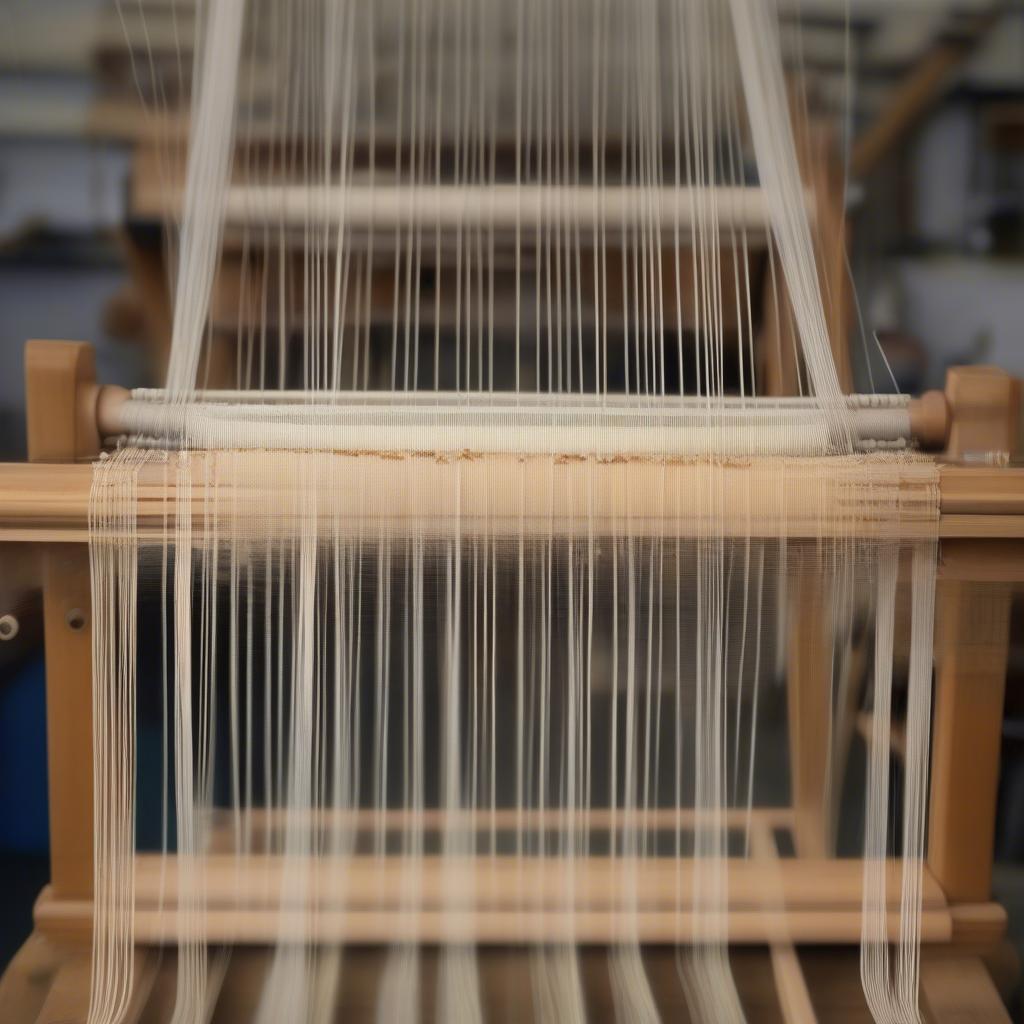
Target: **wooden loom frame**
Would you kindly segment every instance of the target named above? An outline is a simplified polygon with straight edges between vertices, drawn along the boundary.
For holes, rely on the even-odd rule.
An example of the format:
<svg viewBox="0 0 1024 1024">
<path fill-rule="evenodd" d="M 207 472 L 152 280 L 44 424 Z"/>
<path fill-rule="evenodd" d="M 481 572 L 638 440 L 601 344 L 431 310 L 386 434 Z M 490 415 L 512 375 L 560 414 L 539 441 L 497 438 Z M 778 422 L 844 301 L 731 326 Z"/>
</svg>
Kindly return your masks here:
<svg viewBox="0 0 1024 1024">
<path fill-rule="evenodd" d="M 1000 1020 L 988 975 L 976 969 L 978 956 L 995 947 L 1005 928 L 1005 913 L 990 900 L 996 789 L 1012 584 L 1024 580 L 1024 470 L 950 465 L 941 468 L 941 561 L 937 605 L 935 714 L 923 933 L 931 956 L 940 953 L 944 970 L 923 976 L 924 995 L 940 1020 L 928 986 L 948 987 L 950 977 L 970 978 L 973 996 L 960 992 L 953 1001 L 963 1010 L 965 998 L 986 1006 L 984 1020 Z M 80 948 L 91 939 L 93 868 L 90 588 L 86 522 L 91 471 L 88 465 L 67 465 L 97 454 L 95 361 L 90 346 L 77 343 L 30 343 L 26 358 L 30 466 L 0 466 L 0 542 L 39 544 L 43 567 L 51 837 L 51 881 L 36 906 L 36 931 L 61 947 Z M 814 1020 L 794 944 L 860 941 L 860 861 L 824 861 L 824 730 L 818 727 L 828 713 L 822 679 L 820 584 L 810 579 L 796 588 L 788 649 L 792 808 L 755 811 L 753 861 L 730 864 L 729 936 L 733 942 L 768 944 L 783 1011 L 789 1021 Z M 1000 371 L 971 369 L 951 372 L 946 394 L 951 420 L 947 457 L 1016 449 L 1018 384 Z M 674 904 L 664 911 L 665 893 L 677 883 L 652 873 L 643 880 L 640 938 L 652 942 L 674 942 L 681 919 Z M 606 865 L 594 861 L 581 887 L 595 900 L 583 923 L 581 941 L 601 941 L 615 928 L 615 891 Z M 276 915 L 258 907 L 250 913 L 211 910 L 211 939 L 269 942 L 280 928 Z M 164 913 L 142 909 L 138 917 L 139 942 L 159 943 L 173 932 Z M 345 865 L 362 886 L 386 890 L 395 878 L 369 862 Z M 375 910 L 365 908 L 360 920 L 364 942 L 385 941 L 391 935 Z M 494 917 L 494 938 L 536 939 L 507 913 Z M 776 828 L 790 829 L 800 857 L 780 860 L 773 845 Z M 479 882 L 496 893 L 495 912 L 508 883 L 508 865 L 497 865 L 498 874 Z M 786 909 L 764 905 L 765 871 L 786 895 Z M 89 987 L 79 959 L 64 974 L 66 985 Z"/>
</svg>

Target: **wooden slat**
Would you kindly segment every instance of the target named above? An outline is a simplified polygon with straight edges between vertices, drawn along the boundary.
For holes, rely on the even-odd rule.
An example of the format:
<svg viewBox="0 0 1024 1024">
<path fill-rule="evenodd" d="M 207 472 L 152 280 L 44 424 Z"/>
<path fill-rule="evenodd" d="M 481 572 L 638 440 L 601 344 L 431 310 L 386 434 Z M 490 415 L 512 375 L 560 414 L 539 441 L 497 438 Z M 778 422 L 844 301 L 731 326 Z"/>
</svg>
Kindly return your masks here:
<svg viewBox="0 0 1024 1024">
<path fill-rule="evenodd" d="M 419 890 L 403 888 L 411 866 L 398 858 L 361 857 L 315 863 L 310 872 L 310 898 L 282 903 L 281 858 L 256 857 L 240 862 L 229 856 L 208 856 L 204 874 L 190 864 L 184 876 L 190 881 L 205 879 L 203 933 L 209 942 L 271 943 L 281 934 L 299 939 L 312 924 L 317 941 L 375 943 L 404 939 L 433 942 L 462 938 L 485 943 L 575 941 L 600 944 L 635 935 L 645 942 L 690 942 L 696 936 L 739 943 L 857 943 L 860 937 L 862 866 L 859 861 L 729 861 L 729 911 L 722 917 L 693 912 L 694 862 L 669 858 L 646 860 L 625 882 L 622 861 L 591 857 L 576 863 L 574 875 L 567 875 L 565 862 L 481 857 L 461 864 L 430 856 L 417 865 L 421 873 Z M 177 910 L 178 867 L 173 858 L 164 865 L 154 854 L 137 856 L 135 936 L 141 944 L 174 941 L 182 925 Z M 88 939 L 92 903 L 57 899 L 46 889 L 36 905 L 37 928 L 64 941 Z M 952 917 L 940 890 L 926 870 L 924 877 L 923 935 L 926 942 L 949 942 L 953 935 Z M 892 938 L 899 934 L 899 908 L 895 897 L 888 921 Z M 890 893 L 898 893 L 899 864 L 892 862 Z"/>
<path fill-rule="evenodd" d="M 1009 638 L 1011 587 L 1007 584 L 979 584 L 949 580 L 940 582 L 937 598 L 937 666 L 934 720 L 928 862 L 949 900 L 957 902 L 983 902 L 990 898 L 999 758 Z"/>
<path fill-rule="evenodd" d="M 44 553 L 44 619 L 46 666 L 46 692 L 51 880 L 56 892 L 71 898 L 89 898 L 93 890 L 93 825 L 91 639 L 91 600 L 88 550 L 82 546 L 50 545 Z"/>
<path fill-rule="evenodd" d="M 88 465 L 74 464 L 37 466 L 21 464 L 0 464 L 0 541 L 70 542 L 86 540 L 89 495 L 93 470 Z M 937 525 L 938 534 L 944 538 L 1024 538 L 1024 492 L 1017 494 L 1015 481 L 1004 485 L 992 470 L 959 467 L 955 472 L 944 468 L 940 477 L 940 490 L 944 495 L 948 480 L 953 490 L 952 507 L 961 511 L 944 513 Z M 163 503 L 171 498 L 174 490 L 143 484 L 140 489 L 140 507 L 144 515 L 148 504 L 162 513 Z M 799 536 L 802 528 L 799 521 L 787 524 L 788 535 Z M 669 466 L 665 470 L 668 481 L 681 468 Z M 915 535 L 919 527 L 908 524 L 905 533 Z M 816 522 L 814 536 L 828 525 Z M 653 497 L 661 493 L 661 473 Z M 798 499 L 792 496 L 786 499 L 787 507 Z M 999 508 L 1001 515 L 990 514 L 992 508 Z M 618 467 L 608 466 L 610 473 Z"/>
<path fill-rule="evenodd" d="M 976 949 L 989 955 L 1006 934 L 1008 921 L 1007 912 L 1000 904 L 993 901 L 981 903 L 958 903 L 951 905 L 950 910 L 953 926 L 953 942 L 958 946 Z"/>
<path fill-rule="evenodd" d="M 715 918 L 686 911 L 585 911 L 568 915 L 564 910 L 523 913 L 512 911 L 472 915 L 433 910 L 411 912 L 322 910 L 312 915 L 307 909 L 282 911 L 214 908 L 205 915 L 201 933 L 210 944 L 274 944 L 281 941 L 375 945 L 398 941 L 421 942 L 472 942 L 484 945 L 575 943 L 596 946 L 628 940 L 654 944 L 687 944 L 699 935 L 702 941 L 728 942 L 741 945 L 770 943 L 781 931 L 795 943 L 842 944 L 859 942 L 861 931 L 861 910 L 737 911 Z M 91 903 L 41 903 L 36 908 L 36 928 L 46 935 L 62 941 L 87 940 L 92 928 Z M 194 914 L 181 921 L 174 909 L 137 911 L 134 920 L 134 941 L 145 946 L 178 942 L 185 928 L 196 928 Z M 926 910 L 921 917 L 921 936 L 925 943 L 947 943 L 952 935 L 949 910 Z M 887 926 L 891 942 L 900 935 L 900 913 L 895 911 L 888 915 Z"/>
<path fill-rule="evenodd" d="M 923 951 L 921 1001 L 925 1019 L 932 1024 L 1003 1024 L 1010 1020 L 983 962 L 974 956 L 930 945 Z M 871 1018 L 862 996 L 856 948 L 802 950 L 809 995 L 823 1022 L 870 1024 Z M 53 946 L 37 933 L 30 938 L 0 982 L 0 1017 L 5 1021 L 33 1021 L 50 994 L 59 967 L 73 963 L 88 965 L 88 951 L 55 955 Z M 212 1024 L 234 1024 L 254 1019 L 274 955 L 273 950 L 254 946 L 235 949 L 212 966 L 211 1002 L 216 1001 Z M 488 1020 L 529 1020 L 535 1011 L 530 949 L 484 948 L 477 951 L 481 992 Z M 797 1020 L 787 1009 L 779 975 L 768 953 L 757 948 L 735 947 L 728 954 L 747 1019 L 754 1024 L 780 1024 Z M 387 947 L 367 947 L 328 952 L 341 955 L 341 982 L 334 1001 L 335 1019 L 353 1022 L 376 1020 Z M 138 979 L 127 1020 L 168 1021 L 175 1001 L 177 964 L 173 952 L 146 956 L 146 972 Z M 678 971 L 678 952 L 667 946 L 650 946 L 643 951 L 644 966 L 664 1020 L 689 1019 Z M 585 999 L 592 1012 L 612 1006 L 607 949 L 583 948 L 577 953 Z M 427 1014 L 436 1001 L 436 950 L 421 950 L 422 986 L 419 1005 Z M 70 1005 L 60 1024 L 84 1021 L 87 1004 Z M 31 991 L 26 998 L 12 997 L 12 982 Z"/>
<path fill-rule="evenodd" d="M 408 808 L 321 808 L 311 812 L 295 809 L 255 807 L 242 812 L 243 828 L 253 836 L 299 822 L 320 828 L 407 830 L 415 826 L 431 832 L 446 827 L 476 831 L 517 829 L 573 829 L 581 831 L 620 830 L 629 827 L 655 829 L 690 829 L 701 823 L 713 822 L 715 826 L 744 830 L 749 823 L 766 829 L 790 829 L 794 823 L 791 808 L 779 807 L 725 808 L 718 811 L 700 811 L 692 808 L 656 807 L 615 808 L 591 807 L 568 812 L 557 807 L 531 808 L 498 807 L 452 808 L 428 807 L 415 812 Z M 234 830 L 234 812 L 217 808 L 209 816 L 211 828 Z"/>
<path fill-rule="evenodd" d="M 44 1003 L 36 1019 L 36 1024 L 66 1024 L 70 1021 L 84 1020 L 83 1012 L 88 1009 L 91 979 L 91 965 L 88 957 L 82 956 L 70 960 L 59 969 L 51 984 Z"/>
<path fill-rule="evenodd" d="M 1024 509 L 1024 469 L 1009 467 L 998 468 L 978 466 L 946 465 L 940 468 L 940 507 L 943 514 L 966 514 L 991 516 L 1020 515 Z"/>
<path fill-rule="evenodd" d="M 990 898 L 1001 737 L 1008 656 L 1012 588 L 1010 582 L 972 582 L 950 577 L 940 582 L 936 597 L 936 671 L 929 815 L 928 863 L 951 903 L 984 903 Z M 1018 437 L 1019 383 L 1000 370 L 981 367 L 952 369 L 948 372 L 946 392 L 953 418 L 947 455 L 960 460 L 972 453 L 1013 453 Z M 1020 481 L 988 475 L 983 505 L 1005 511 L 1011 507 L 1008 495 Z"/>
<path fill-rule="evenodd" d="M 787 1024 L 817 1024 L 817 1017 L 810 996 L 798 953 L 789 936 L 780 934 L 770 945 L 769 951 L 780 1009 Z M 779 866 L 778 848 L 773 831 L 759 825 L 753 829 L 752 849 L 756 857 L 764 858 L 774 867 Z"/>
<path fill-rule="evenodd" d="M 936 961 L 924 960 L 921 967 L 921 987 L 922 999 L 929 1012 L 932 1024 L 1010 1024 L 1010 1017 L 983 963 L 977 957 Z"/>
<path fill-rule="evenodd" d="M 28 1022 L 35 1021 L 46 1001 L 50 986 L 60 970 L 74 954 L 50 942 L 40 934 L 34 932 L 7 964 L 0 979 L 0 1020 L 7 1022 Z"/>
<path fill-rule="evenodd" d="M 667 857 L 636 859 L 590 856 L 573 861 L 551 857 L 482 856 L 465 858 L 429 856 L 413 861 L 395 857 L 358 856 L 315 859 L 310 864 L 304 900 L 321 907 L 401 907 L 408 899 L 427 907 L 475 905 L 480 908 L 604 908 L 637 906 L 641 908 L 689 907 L 693 900 L 697 868 L 692 860 Z M 820 858 L 729 860 L 726 867 L 730 908 L 861 909 L 864 866 L 860 860 Z M 208 906 L 277 906 L 282 898 L 285 862 L 277 855 L 256 855 L 245 858 L 216 853 L 181 865 L 176 858 L 144 853 L 136 856 L 135 897 L 140 908 L 177 900 L 184 870 L 185 884 L 202 886 Z M 926 870 L 923 877 L 923 907 L 942 911 L 947 903 L 940 887 Z M 893 860 L 888 866 L 893 910 L 898 909 L 902 863 Z"/>
<path fill-rule="evenodd" d="M 0 528 L 7 532 L 18 528 L 43 531 L 51 528 L 80 529 L 85 527 L 92 476 L 92 465 L 74 463 L 70 458 L 62 463 L 43 465 L 19 463 L 0 463 Z M 983 523 L 1010 525 L 1008 536 L 1017 536 L 1017 525 L 1024 516 L 1024 469 L 954 466 L 940 467 L 940 506 L 944 524 L 964 524 L 969 516 Z M 947 534 L 956 534 L 945 527 Z"/>
<path fill-rule="evenodd" d="M 794 835 L 797 852 L 802 857 L 824 857 L 831 847 L 828 809 L 832 712 L 831 703 L 832 651 L 831 642 L 832 615 L 828 605 L 828 584 L 821 571 L 795 572 L 789 586 L 786 691 L 788 706 L 788 726 L 791 800 L 795 816 Z"/>
</svg>

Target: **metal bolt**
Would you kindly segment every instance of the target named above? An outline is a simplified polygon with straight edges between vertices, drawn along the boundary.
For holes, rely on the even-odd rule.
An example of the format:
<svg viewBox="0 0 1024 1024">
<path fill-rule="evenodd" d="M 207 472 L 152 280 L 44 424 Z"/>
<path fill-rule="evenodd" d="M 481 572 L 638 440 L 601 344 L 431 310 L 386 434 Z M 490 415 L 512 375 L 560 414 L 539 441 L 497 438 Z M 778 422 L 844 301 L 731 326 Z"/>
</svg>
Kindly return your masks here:
<svg viewBox="0 0 1024 1024">
<path fill-rule="evenodd" d="M 19 620 L 12 614 L 6 614 L 0 617 L 0 641 L 9 641 L 14 639 L 17 635 L 19 631 Z"/>
</svg>

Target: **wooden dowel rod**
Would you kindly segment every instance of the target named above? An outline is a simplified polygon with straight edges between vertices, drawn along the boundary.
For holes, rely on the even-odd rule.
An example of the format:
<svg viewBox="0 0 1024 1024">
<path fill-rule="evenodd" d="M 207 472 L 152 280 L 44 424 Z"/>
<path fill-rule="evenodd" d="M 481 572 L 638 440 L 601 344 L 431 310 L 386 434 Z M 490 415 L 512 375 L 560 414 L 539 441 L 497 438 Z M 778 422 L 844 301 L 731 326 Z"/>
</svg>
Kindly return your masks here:
<svg viewBox="0 0 1024 1024">
<path fill-rule="evenodd" d="M 482 528 L 495 535 L 578 532 L 688 536 L 933 536 L 937 527 L 933 499 L 936 471 L 927 462 L 877 463 L 866 473 L 861 459 L 743 459 L 715 467 L 698 461 L 601 463 L 533 457 L 458 458 L 442 463 L 429 456 L 307 455 L 251 452 L 195 456 L 192 506 L 199 522 L 234 517 L 234 533 L 244 537 L 247 528 L 262 538 L 276 530 L 288 536 L 294 525 L 294 496 L 300 464 L 309 478 L 330 481 L 316 496 L 315 513 L 329 532 L 359 529 L 359 522 L 373 521 L 385 535 L 421 531 L 428 535 L 448 535 L 456 517 L 464 534 Z M 0 466 L 0 529 L 85 528 L 93 473 L 88 467 L 41 467 L 34 477 L 23 467 Z M 136 486 L 139 530 L 174 525 L 174 473 L 161 462 L 139 468 Z M 209 472 L 219 479 L 215 492 L 204 489 L 201 482 Z"/>
<path fill-rule="evenodd" d="M 914 440 L 925 450 L 938 451 L 945 449 L 951 427 L 951 413 L 944 392 L 937 390 L 930 390 L 909 402 L 910 432 Z"/>
<path fill-rule="evenodd" d="M 903 438 L 915 441 L 925 450 L 940 451 L 946 447 L 952 423 L 950 408 L 944 393 L 935 389 L 909 401 L 906 406 L 862 407 L 854 395 L 850 410 L 853 431 L 862 440 L 894 441 Z M 521 417 L 534 410 L 593 410 L 597 414 L 657 412 L 684 423 L 687 412 L 698 422 L 715 416 L 699 398 L 646 400 L 641 410 L 626 401 L 597 402 L 595 396 L 521 396 L 483 393 L 477 396 L 477 410 L 484 415 L 491 412 L 500 419 L 503 413 Z M 235 391 L 199 394 L 191 404 L 197 409 L 207 406 L 214 415 L 230 424 L 230 416 L 223 406 L 265 406 L 278 414 L 273 421 L 300 424 L 311 417 L 311 399 L 320 408 L 342 410 L 356 406 L 365 413 L 365 397 L 355 392 L 312 393 Z M 133 399 L 132 393 L 119 386 L 92 388 L 82 394 L 81 418 L 94 418 L 99 438 L 106 439 L 140 430 L 130 425 L 147 412 L 155 425 L 141 431 L 173 434 L 172 419 L 162 409 L 164 392 L 144 392 L 134 403 L 134 419 L 124 417 L 124 405 Z M 473 397 L 464 393 L 370 393 L 371 409 L 398 405 L 405 415 L 428 414 L 442 406 L 454 415 L 473 409 Z M 817 407 L 811 399 L 778 399 L 779 426 L 788 425 L 794 429 L 779 434 L 795 444 L 801 436 L 794 426 L 813 418 Z M 720 401 L 722 415 L 735 414 L 733 425 L 743 426 L 743 416 L 770 412 L 777 407 L 769 400 L 725 398 Z M 290 404 L 296 407 L 289 418 L 281 415 Z M 763 430 L 755 421 L 751 421 L 754 435 Z"/>
<path fill-rule="evenodd" d="M 636 859 L 588 856 L 573 860 L 549 857 L 425 857 L 420 860 L 360 855 L 314 859 L 308 866 L 308 888 L 302 897 L 315 906 L 399 907 L 405 899 L 425 906 L 458 904 L 483 907 L 554 906 L 628 906 L 635 899 L 638 906 L 689 905 L 694 895 L 695 862 L 668 857 Z M 236 856 L 217 853 L 182 864 L 176 859 L 141 853 L 135 859 L 135 893 L 138 904 L 175 903 L 181 881 L 202 887 L 207 905 L 250 903 L 275 906 L 282 898 L 286 861 L 275 855 Z M 801 859 L 770 861 L 729 859 L 726 870 L 730 905 L 737 907 L 860 907 L 864 872 L 861 860 Z M 923 905 L 934 908 L 946 905 L 942 891 L 926 871 L 923 875 Z M 898 905 L 902 865 L 894 861 L 887 864 L 894 907 Z"/>
<path fill-rule="evenodd" d="M 225 221 L 237 224 L 272 222 L 294 228 L 325 219 L 358 230 L 393 227 L 397 224 L 415 224 L 424 228 L 448 230 L 474 224 L 505 230 L 534 230 L 557 223 L 580 228 L 617 227 L 654 221 L 665 227 L 691 228 L 707 204 L 713 204 L 721 223 L 766 233 L 770 218 L 764 191 L 755 187 L 662 187 L 652 191 L 620 186 L 595 187 L 583 185 L 553 188 L 547 186 L 503 184 L 480 186 L 390 185 L 366 186 L 355 184 L 340 188 L 294 185 L 272 186 L 233 186 L 227 193 Z M 814 203 L 808 198 L 809 211 Z"/>
<path fill-rule="evenodd" d="M 446 826 L 479 830 L 492 828 L 499 829 L 572 828 L 586 830 L 621 829 L 626 827 L 667 828 L 691 828 L 702 821 L 710 821 L 734 829 L 744 829 L 749 821 L 768 828 L 788 828 L 792 823 L 792 810 L 786 807 L 740 808 L 727 808 L 717 812 L 704 812 L 690 808 L 620 808 L 592 807 L 568 813 L 557 808 L 469 808 L 442 809 L 434 807 L 415 812 L 407 808 L 374 809 L 370 808 L 323 808 L 313 812 L 278 808 L 252 808 L 242 812 L 243 828 L 254 831 L 284 827 L 288 823 L 303 822 L 320 827 L 407 829 L 417 827 L 427 830 L 436 830 Z M 234 826 L 235 813 L 225 810 L 214 810 L 209 817 L 212 827 Z"/>
<path fill-rule="evenodd" d="M 136 911 L 132 939 L 141 945 L 177 943 L 187 928 L 210 944 L 247 944 L 274 945 L 283 941 L 379 945 L 402 941 L 427 943 L 472 942 L 488 945 L 567 942 L 602 945 L 630 940 L 646 943 L 688 944 L 697 940 L 760 945 L 773 942 L 780 933 L 795 943 L 843 944 L 861 941 L 861 909 L 838 911 L 831 908 L 821 911 L 738 911 L 716 916 L 673 910 L 630 914 L 601 911 L 568 914 L 563 910 L 552 912 L 455 914 L 436 911 L 382 913 L 378 911 L 287 911 L 214 909 L 197 921 L 193 915 L 187 922 L 170 909 Z M 91 903 L 61 903 L 41 898 L 34 911 L 37 931 L 65 941 L 86 940 L 91 934 Z M 948 942 L 953 934 L 949 910 L 934 909 L 921 914 L 921 939 L 927 943 Z M 900 934 L 900 914 L 892 911 L 886 919 L 890 942 Z"/>
<path fill-rule="evenodd" d="M 770 944 L 769 953 L 780 1008 L 787 1024 L 817 1024 L 816 1014 L 808 991 L 799 956 L 790 936 L 780 931 L 776 939 Z M 769 866 L 777 868 L 779 861 L 778 847 L 772 830 L 759 823 L 751 829 L 751 849 L 756 857 L 764 858 Z"/>
<path fill-rule="evenodd" d="M 1020 515 L 1024 509 L 1024 469 L 1007 467 L 999 468 L 948 465 L 942 467 L 940 473 L 940 506 L 943 514 L 980 514 L 989 516 L 1010 515 Z"/>
<path fill-rule="evenodd" d="M 739 910 L 716 918 L 685 912 L 647 912 L 632 914 L 602 912 L 521 914 L 511 912 L 461 917 L 440 912 L 398 913 L 319 911 L 312 920 L 307 912 L 263 913 L 251 914 L 220 909 L 208 914 L 203 930 L 208 943 L 306 941 L 307 929 L 316 942 L 382 943 L 395 941 L 438 942 L 470 941 L 485 944 L 573 942 L 587 944 L 621 941 L 688 943 L 696 940 L 764 944 L 781 930 L 798 943 L 837 943 L 855 941 L 861 933 L 860 909 L 849 911 L 802 911 L 783 914 Z M 182 932 L 175 915 L 157 912 L 136 913 L 134 933 L 137 941 L 166 942 Z M 946 941 L 952 932 L 947 911 L 925 911 L 921 918 L 921 939 L 925 942 Z M 888 935 L 893 942 L 900 934 L 900 913 L 895 911 L 887 916 Z"/>
<path fill-rule="evenodd" d="M 88 510 L 93 471 L 90 464 L 0 464 L 0 540 L 45 543 L 86 542 Z M 1024 538 L 1024 470 L 1015 468 L 995 469 L 985 467 L 941 466 L 939 472 L 941 517 L 937 526 L 927 528 L 943 537 Z M 173 504 L 174 488 L 145 482 L 154 476 L 150 466 L 139 488 L 140 534 L 143 539 L 160 539 L 166 504 Z M 829 523 L 797 514 L 796 508 L 793 519 L 768 523 L 727 518 L 721 524 L 727 535 L 731 530 L 793 537 L 827 535 Z M 666 523 L 636 513 L 628 524 L 632 533 L 666 533 Z M 523 528 L 528 533 L 551 528 L 551 518 L 538 516 L 536 520 L 524 517 Z M 626 524 L 595 516 L 595 528 L 621 531 Z M 899 524 L 899 532 L 908 537 L 916 536 L 921 528 L 913 522 Z M 669 527 L 681 532 L 699 525 L 699 520 L 683 521 L 681 517 Z M 648 467 L 649 473 L 658 477 L 651 501 L 661 493 L 661 468 Z M 501 526 L 495 500 L 489 522 L 492 529 Z M 669 482 L 684 468 L 669 466 L 663 468 Z M 556 529 L 577 529 L 573 519 L 554 523 Z M 795 505 L 796 498 L 779 498 L 784 509 Z M 473 530 L 474 518 L 465 514 L 464 530 Z M 739 466 L 733 478 L 738 488 L 744 483 Z M 608 475 L 621 467 L 607 465 Z M 203 489 L 195 488 L 198 505 Z M 518 536 L 519 522 L 517 517 L 514 531 Z M 173 529 L 173 508 L 169 524 Z"/>
</svg>

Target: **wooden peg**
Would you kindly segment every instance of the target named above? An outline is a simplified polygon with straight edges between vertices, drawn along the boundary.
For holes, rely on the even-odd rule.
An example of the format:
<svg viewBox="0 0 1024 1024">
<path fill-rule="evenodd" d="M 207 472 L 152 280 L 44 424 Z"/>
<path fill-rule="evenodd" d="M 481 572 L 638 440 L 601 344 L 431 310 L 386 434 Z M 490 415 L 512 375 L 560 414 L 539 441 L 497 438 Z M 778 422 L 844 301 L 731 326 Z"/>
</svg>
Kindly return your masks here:
<svg viewBox="0 0 1024 1024">
<path fill-rule="evenodd" d="M 949 406 L 945 393 L 937 390 L 931 390 L 910 401 L 909 406 L 911 433 L 922 449 L 933 451 L 944 451 L 948 443 L 951 419 Z"/>
</svg>

